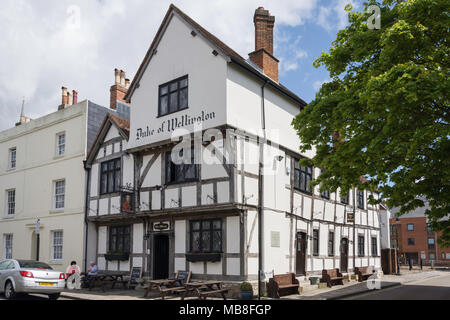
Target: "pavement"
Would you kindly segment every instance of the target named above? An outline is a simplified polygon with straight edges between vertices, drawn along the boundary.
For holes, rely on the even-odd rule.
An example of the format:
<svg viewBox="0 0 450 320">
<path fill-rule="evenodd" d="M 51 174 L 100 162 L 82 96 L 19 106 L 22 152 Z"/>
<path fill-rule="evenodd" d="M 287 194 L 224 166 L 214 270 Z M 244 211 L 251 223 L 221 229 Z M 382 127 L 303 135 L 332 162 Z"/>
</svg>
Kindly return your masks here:
<svg viewBox="0 0 450 320">
<path fill-rule="evenodd" d="M 390 299 L 396 299 L 396 295 L 405 299 L 424 296 L 419 292 L 425 290 L 430 292 L 428 296 L 433 297 L 450 297 L 450 272 L 437 270 L 413 270 L 401 269 L 401 275 L 385 275 L 378 281 L 364 282 L 360 283 L 355 281 L 351 281 L 343 285 L 339 285 L 328 288 L 310 290 L 299 295 L 292 295 L 283 297 L 279 300 L 326 300 L 349 299 Z M 139 288 L 132 290 L 114 289 L 103 292 L 99 289 L 94 289 L 90 291 L 86 289 L 78 290 L 65 290 L 61 295 L 60 299 L 83 300 L 157 300 L 161 299 L 157 293 L 150 293 L 147 298 L 143 298 L 144 290 Z M 179 297 L 166 297 L 166 300 L 179 300 Z M 186 300 L 193 299 L 197 299 L 194 297 L 187 297 Z M 431 294 L 435 291 L 439 291 L 439 293 Z M 385 292 L 391 294 L 382 295 Z M 395 290 L 402 287 L 400 291 Z M 33 296 L 29 296 L 34 300 Z"/>
</svg>

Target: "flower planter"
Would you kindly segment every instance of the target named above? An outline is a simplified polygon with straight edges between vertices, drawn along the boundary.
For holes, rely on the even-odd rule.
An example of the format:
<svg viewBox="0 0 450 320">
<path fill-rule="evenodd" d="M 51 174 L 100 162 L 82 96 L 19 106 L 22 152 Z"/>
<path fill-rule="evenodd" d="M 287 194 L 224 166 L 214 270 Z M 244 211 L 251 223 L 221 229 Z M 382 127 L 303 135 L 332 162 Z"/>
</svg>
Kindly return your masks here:
<svg viewBox="0 0 450 320">
<path fill-rule="evenodd" d="M 110 261 L 125 261 L 129 260 L 129 253 L 115 253 L 113 254 L 105 254 L 105 260 Z"/>
<path fill-rule="evenodd" d="M 253 298 L 253 292 L 241 292 L 241 300 L 252 300 Z"/>
</svg>

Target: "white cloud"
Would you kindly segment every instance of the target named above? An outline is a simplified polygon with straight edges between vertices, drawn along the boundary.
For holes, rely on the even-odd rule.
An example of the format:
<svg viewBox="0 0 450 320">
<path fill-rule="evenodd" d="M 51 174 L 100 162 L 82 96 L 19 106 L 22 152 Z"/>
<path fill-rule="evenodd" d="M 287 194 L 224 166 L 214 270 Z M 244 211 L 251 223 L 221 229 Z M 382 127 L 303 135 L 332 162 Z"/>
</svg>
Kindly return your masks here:
<svg viewBox="0 0 450 320">
<path fill-rule="evenodd" d="M 108 106 L 109 102 L 109 88 L 113 81 L 113 69 L 117 67 L 127 71 L 127 77 L 132 78 L 145 54 L 170 4 L 170 1 L 120 0 L 38 0 L 2 0 L 2 9 L 0 13 L 0 30 L 2 30 L 2 40 L 0 44 L 0 58 L 2 62 L 2 70 L 0 74 L 0 131 L 9 128 L 18 120 L 23 95 L 26 99 L 26 114 L 35 118 L 56 110 L 61 101 L 60 90 L 62 85 L 79 91 L 79 101 L 88 98 L 97 103 Z M 246 58 L 248 52 L 254 51 L 254 36 L 253 15 L 256 8 L 262 5 L 276 17 L 276 31 L 279 26 L 298 26 L 313 18 L 319 0 L 288 0 L 280 1 L 258 0 L 238 1 L 218 0 L 213 2 L 209 0 L 192 1 L 184 0 L 174 0 L 175 5 Z M 284 60 L 286 71 L 298 69 L 298 60 L 306 57 L 307 53 L 297 48 L 301 38 L 297 35 L 292 38 L 297 50 L 289 62 Z M 77 6 L 80 10 L 79 20 L 76 14 Z M 290 55 L 284 53 L 282 58 Z"/>
<path fill-rule="evenodd" d="M 330 81 L 330 80 L 328 77 L 327 79 L 319 81 L 319 80 L 314 82 L 313 84 L 313 88 L 316 92 L 320 89 L 323 84 Z"/>
<path fill-rule="evenodd" d="M 353 10 L 357 10 L 359 8 L 359 4 L 352 0 L 333 0 L 325 5 L 320 6 L 318 9 L 317 21 L 316 21 L 318 25 L 322 26 L 325 30 L 330 31 L 336 31 L 344 28 L 348 23 L 348 13 L 345 9 L 346 4 L 352 4 Z"/>
</svg>

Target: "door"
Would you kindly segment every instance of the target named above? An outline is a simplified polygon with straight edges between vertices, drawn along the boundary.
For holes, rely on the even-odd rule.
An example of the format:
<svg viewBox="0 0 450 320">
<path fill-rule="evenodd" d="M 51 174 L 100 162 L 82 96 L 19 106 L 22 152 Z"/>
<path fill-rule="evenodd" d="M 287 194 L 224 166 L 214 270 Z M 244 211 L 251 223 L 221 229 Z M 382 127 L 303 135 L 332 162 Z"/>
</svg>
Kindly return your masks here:
<svg viewBox="0 0 450 320">
<path fill-rule="evenodd" d="M 155 235 L 154 238 L 154 279 L 167 279 L 169 276 L 169 235 Z"/>
<path fill-rule="evenodd" d="M 348 272 L 348 240 L 347 238 L 343 238 L 341 239 L 340 250 L 340 271 L 343 272 Z"/>
<path fill-rule="evenodd" d="M 300 232 L 297 233 L 296 242 L 296 274 L 299 275 L 306 275 L 306 233 Z"/>
</svg>

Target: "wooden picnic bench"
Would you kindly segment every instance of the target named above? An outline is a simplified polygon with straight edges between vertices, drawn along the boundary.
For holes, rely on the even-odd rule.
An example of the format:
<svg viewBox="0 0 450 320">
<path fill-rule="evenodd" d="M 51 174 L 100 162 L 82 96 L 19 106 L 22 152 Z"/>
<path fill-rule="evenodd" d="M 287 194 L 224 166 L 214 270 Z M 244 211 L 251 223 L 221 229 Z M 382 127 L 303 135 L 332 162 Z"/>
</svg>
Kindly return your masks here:
<svg viewBox="0 0 450 320">
<path fill-rule="evenodd" d="M 87 275 L 88 279 L 88 287 L 90 291 L 96 286 L 100 287 L 103 292 L 105 291 L 105 285 L 108 284 L 112 284 L 111 289 L 113 289 L 116 283 L 122 283 L 124 288 L 126 287 L 126 283 L 129 282 L 123 279 L 124 276 L 128 274 L 128 272 L 110 272 L 104 271 L 102 272 L 98 272 L 98 274 L 96 275 L 90 275 L 83 273 L 86 278 Z"/>
<path fill-rule="evenodd" d="M 192 272 L 182 271 L 177 271 L 175 279 L 168 279 L 150 280 L 147 286 L 144 287 L 145 291 L 144 297 L 147 297 L 149 293 L 152 289 L 156 289 L 159 293 L 162 299 L 164 300 L 165 295 L 171 293 L 182 293 L 186 291 L 185 285 L 190 282 Z"/>
<path fill-rule="evenodd" d="M 374 267 L 355 267 L 355 273 L 358 277 L 358 281 L 361 282 L 364 280 L 367 280 L 371 275 L 375 273 L 375 271 Z"/>
<path fill-rule="evenodd" d="M 275 275 L 269 279 L 268 289 L 268 293 L 271 297 L 278 298 L 283 295 L 295 294 L 299 294 L 299 281 L 295 277 L 295 273 L 286 273 L 288 274 Z"/>
<path fill-rule="evenodd" d="M 323 269 L 322 272 L 322 277 L 321 282 L 326 282 L 328 287 L 332 287 L 332 285 L 338 284 L 343 285 L 343 277 L 339 270 L 339 268 L 334 268 L 336 269 Z"/>
<path fill-rule="evenodd" d="M 228 289 L 223 289 L 221 281 L 200 281 L 196 282 L 187 283 L 184 285 L 186 289 L 183 293 L 181 299 L 183 300 L 187 295 L 191 293 L 196 296 L 200 299 L 206 300 L 206 298 L 215 295 L 221 295 L 224 301 L 226 298 L 226 294 L 228 293 Z"/>
</svg>

